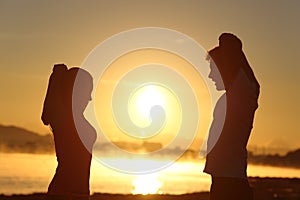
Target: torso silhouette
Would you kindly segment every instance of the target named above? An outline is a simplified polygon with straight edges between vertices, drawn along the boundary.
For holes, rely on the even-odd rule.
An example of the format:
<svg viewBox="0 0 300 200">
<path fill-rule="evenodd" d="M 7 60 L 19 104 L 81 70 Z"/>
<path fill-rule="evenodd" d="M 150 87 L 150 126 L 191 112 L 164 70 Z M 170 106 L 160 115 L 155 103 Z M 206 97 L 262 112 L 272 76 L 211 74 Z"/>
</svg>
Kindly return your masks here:
<svg viewBox="0 0 300 200">
<path fill-rule="evenodd" d="M 210 130 L 208 142 L 208 154 L 206 159 L 206 163 L 204 171 L 216 177 L 225 177 L 246 178 L 247 158 L 247 152 L 246 148 L 252 127 L 255 110 L 256 110 L 258 106 L 257 101 L 259 90 L 256 85 L 249 80 L 243 70 L 244 69 L 240 69 L 230 89 L 226 91 L 226 93 L 221 96 L 216 105 L 214 112 L 214 119 Z"/>
<path fill-rule="evenodd" d="M 96 138 L 96 133 L 94 129 L 86 120 L 81 123 L 86 124 L 85 137 L 90 139 L 89 146 L 86 147 L 82 142 L 80 138 L 76 128 L 72 120 L 69 120 L 64 123 L 57 125 L 52 126 L 55 144 L 56 153 L 58 164 L 55 175 L 48 189 L 48 194 L 89 194 L 89 184 L 90 168 L 91 160 L 92 156 L 88 148 L 92 149 L 92 146 Z"/>
</svg>

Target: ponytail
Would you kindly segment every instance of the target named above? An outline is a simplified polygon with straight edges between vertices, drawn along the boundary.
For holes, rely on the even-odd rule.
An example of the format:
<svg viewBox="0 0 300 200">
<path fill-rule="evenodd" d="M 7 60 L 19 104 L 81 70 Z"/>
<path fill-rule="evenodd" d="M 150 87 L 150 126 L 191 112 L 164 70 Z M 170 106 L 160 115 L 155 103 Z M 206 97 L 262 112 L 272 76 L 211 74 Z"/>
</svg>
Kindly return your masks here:
<svg viewBox="0 0 300 200">
<path fill-rule="evenodd" d="M 66 65 L 62 64 L 57 64 L 55 65 L 54 65 L 52 73 L 49 79 L 48 87 L 46 95 L 44 102 L 42 115 L 41 118 L 43 122 L 45 125 L 49 125 L 55 121 L 53 120 L 57 120 L 58 115 L 57 113 L 62 111 L 63 107 L 63 90 L 63 83 L 64 77 L 68 70 Z"/>
</svg>

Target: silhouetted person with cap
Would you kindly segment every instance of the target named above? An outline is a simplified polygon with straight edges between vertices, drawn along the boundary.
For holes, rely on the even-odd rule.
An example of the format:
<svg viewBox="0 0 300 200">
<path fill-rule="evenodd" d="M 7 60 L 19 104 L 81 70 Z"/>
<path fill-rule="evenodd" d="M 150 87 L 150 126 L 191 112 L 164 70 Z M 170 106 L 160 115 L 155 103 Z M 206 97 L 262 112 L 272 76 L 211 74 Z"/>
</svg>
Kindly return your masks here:
<svg viewBox="0 0 300 200">
<path fill-rule="evenodd" d="M 248 200 L 253 199 L 253 194 L 247 179 L 247 150 L 246 148 L 252 127 L 255 112 L 258 107 L 259 85 L 249 64 L 242 50 L 242 44 L 241 40 L 231 33 L 223 33 L 219 38 L 219 46 L 209 51 L 207 58 L 210 62 L 211 71 L 209 77 L 215 82 L 217 90 L 225 90 L 225 92 L 219 99 L 215 108 L 213 121 L 210 129 L 207 147 L 207 156 L 204 171 L 212 176 L 212 183 L 210 193 L 210 200 L 237 200 L 235 199 Z"/>
<path fill-rule="evenodd" d="M 85 70 L 78 68 L 73 68 L 69 69 L 63 64 L 54 65 L 53 72 L 50 78 L 42 115 L 42 120 L 45 125 L 50 125 L 53 133 L 55 145 L 56 155 L 58 163 L 55 174 L 48 188 L 47 199 L 89 199 L 90 194 L 89 187 L 90 168 L 91 162 L 93 145 L 96 139 L 96 131 L 85 118 L 83 113 L 88 103 L 91 99 L 91 94 L 93 86 L 93 81 L 91 75 Z"/>
</svg>

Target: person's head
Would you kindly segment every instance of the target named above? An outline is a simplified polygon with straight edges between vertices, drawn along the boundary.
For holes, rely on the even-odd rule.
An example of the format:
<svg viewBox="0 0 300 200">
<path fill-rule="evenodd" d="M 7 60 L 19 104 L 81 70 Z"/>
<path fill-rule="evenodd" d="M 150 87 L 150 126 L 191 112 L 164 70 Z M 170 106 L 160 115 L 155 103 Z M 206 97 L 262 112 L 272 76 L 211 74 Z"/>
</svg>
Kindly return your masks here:
<svg viewBox="0 0 300 200">
<path fill-rule="evenodd" d="M 50 77 L 46 97 L 44 103 L 43 111 L 41 117 L 44 124 L 54 126 L 61 123 L 72 120 L 74 116 L 81 116 L 83 113 L 88 103 L 91 99 L 91 94 L 93 86 L 93 80 L 91 75 L 86 71 L 80 68 L 72 68 L 68 70 L 67 66 L 63 64 L 57 64 L 53 66 L 53 71 Z"/>
<path fill-rule="evenodd" d="M 93 87 L 93 80 L 91 75 L 85 70 L 80 68 L 74 67 L 75 68 L 70 68 L 64 76 L 63 83 L 63 92 L 62 90 L 63 99 L 64 103 L 68 109 L 72 109 L 72 113 L 78 114 L 83 113 L 86 107 L 90 100 L 92 100 L 91 95 Z"/>
<path fill-rule="evenodd" d="M 234 80 L 239 69 L 243 67 L 247 62 L 242 50 L 242 43 L 240 39 L 236 36 L 230 33 L 222 33 L 219 38 L 219 46 L 214 48 L 208 52 L 207 59 L 210 63 L 211 72 L 209 76 L 216 84 L 217 90 L 228 90 Z"/>
</svg>

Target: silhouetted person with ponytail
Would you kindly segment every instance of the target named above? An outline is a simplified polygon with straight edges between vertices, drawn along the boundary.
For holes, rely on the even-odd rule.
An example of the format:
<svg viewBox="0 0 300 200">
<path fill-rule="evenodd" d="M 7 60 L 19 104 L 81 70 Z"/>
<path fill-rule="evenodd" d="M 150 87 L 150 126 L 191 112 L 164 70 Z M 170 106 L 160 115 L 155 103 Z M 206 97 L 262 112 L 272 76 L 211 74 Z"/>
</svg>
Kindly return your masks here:
<svg viewBox="0 0 300 200">
<path fill-rule="evenodd" d="M 88 103 L 91 99 L 91 94 L 93 86 L 93 81 L 91 75 L 85 70 L 78 68 L 74 68 L 68 69 L 64 64 L 54 65 L 53 71 L 50 77 L 42 115 L 42 120 L 45 125 L 49 125 L 52 130 L 54 138 L 56 154 L 58 165 L 54 176 L 48 188 L 47 197 L 49 199 L 89 199 L 90 194 L 89 187 L 90 168 L 91 162 L 93 145 L 96 139 L 96 131 L 85 118 L 83 113 Z"/>
<path fill-rule="evenodd" d="M 253 200 L 253 195 L 247 179 L 247 150 L 246 148 L 252 127 L 255 112 L 258 106 L 257 102 L 259 94 L 260 87 L 248 62 L 242 50 L 242 41 L 234 35 L 229 33 L 223 33 L 219 38 L 219 46 L 209 51 L 207 58 L 210 62 L 211 71 L 209 77 L 215 82 L 217 90 L 225 90 L 225 93 L 219 98 L 214 111 L 214 118 L 209 133 L 206 163 L 204 171 L 212 176 L 212 182 L 210 196 L 210 200 L 234 200 L 238 199 L 243 200 Z"/>
</svg>

